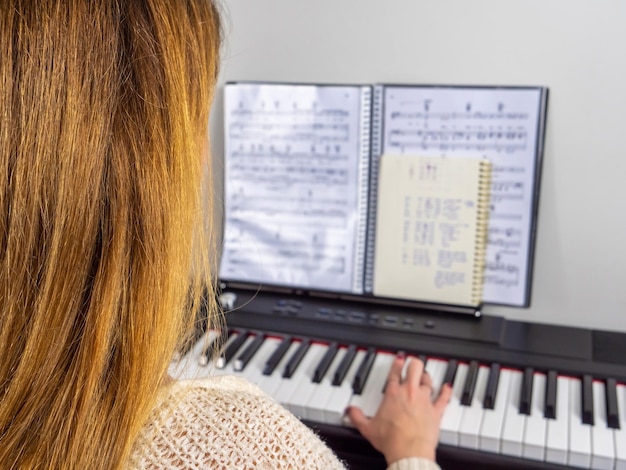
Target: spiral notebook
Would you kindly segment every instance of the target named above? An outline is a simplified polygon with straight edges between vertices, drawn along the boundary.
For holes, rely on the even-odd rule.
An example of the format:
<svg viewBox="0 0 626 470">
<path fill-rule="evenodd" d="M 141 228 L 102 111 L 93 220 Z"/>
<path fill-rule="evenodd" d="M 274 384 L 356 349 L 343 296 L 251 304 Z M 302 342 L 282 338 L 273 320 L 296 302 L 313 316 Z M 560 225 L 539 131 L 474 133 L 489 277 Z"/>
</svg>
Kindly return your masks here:
<svg viewBox="0 0 626 470">
<path fill-rule="evenodd" d="M 219 276 L 224 282 L 248 285 L 254 288 L 432 301 L 454 304 L 492 303 L 515 306 L 529 305 L 540 174 L 545 128 L 548 89 L 543 87 L 523 87 L 269 83 L 261 82 L 230 82 L 224 87 L 224 231 Z M 463 247 L 441 255 L 464 275 L 432 272 L 427 275 L 447 288 L 418 293 L 405 278 L 420 274 L 406 264 L 393 265 L 389 251 L 399 249 L 400 243 L 382 242 L 405 233 L 387 222 L 386 201 L 397 195 L 396 176 L 402 170 L 381 169 L 383 162 L 397 161 L 410 166 L 425 157 L 445 158 L 446 163 L 439 162 L 442 171 L 477 161 L 491 161 L 487 221 L 476 234 L 470 230 L 463 232 Z M 486 185 L 480 166 L 463 172 L 469 184 Z M 477 210 L 485 208 L 483 194 L 474 198 Z M 482 263 L 471 253 L 478 253 L 484 239 Z M 465 253 L 467 263 L 461 267 L 458 251 Z M 421 260 L 419 250 L 405 256 Z M 482 275 L 470 275 L 469 268 L 482 270 Z M 452 285 L 467 289 L 458 295 Z M 450 291 L 450 297 L 430 294 Z M 468 188 L 461 196 L 471 199 Z"/>
<path fill-rule="evenodd" d="M 491 165 L 487 160 L 471 158 L 424 157 L 411 155 L 382 155 L 380 163 L 376 225 L 374 272 L 374 295 L 383 297 L 472 306 L 482 302 L 482 294 L 489 209 L 489 196 Z"/>
</svg>

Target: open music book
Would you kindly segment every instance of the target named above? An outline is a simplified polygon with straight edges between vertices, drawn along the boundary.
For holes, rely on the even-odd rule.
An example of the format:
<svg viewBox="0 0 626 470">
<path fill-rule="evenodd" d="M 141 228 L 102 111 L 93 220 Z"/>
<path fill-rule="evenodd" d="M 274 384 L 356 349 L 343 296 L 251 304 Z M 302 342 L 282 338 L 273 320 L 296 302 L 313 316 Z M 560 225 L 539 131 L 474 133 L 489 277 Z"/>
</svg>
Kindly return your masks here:
<svg viewBox="0 0 626 470">
<path fill-rule="evenodd" d="M 381 156 L 436 157 L 452 161 L 490 161 L 491 169 L 485 259 L 477 264 L 485 268 L 477 275 L 484 281 L 481 294 L 471 296 L 471 304 L 482 302 L 521 306 L 529 304 L 540 165 L 542 154 L 548 89 L 539 87 L 476 87 L 397 85 L 328 85 L 237 82 L 225 85 L 225 219 L 220 274 L 222 280 L 255 285 L 368 296 L 385 296 L 431 301 L 384 287 L 379 269 L 392 276 L 402 270 L 380 260 L 381 240 L 386 236 L 384 215 L 378 216 L 379 190 L 386 185 L 395 190 L 392 179 L 380 175 Z M 442 303 L 466 304 L 467 297 L 451 296 L 435 300 Z M 467 174 L 478 185 L 478 176 Z M 474 246 L 474 240 L 467 239 L 468 246 Z"/>
</svg>

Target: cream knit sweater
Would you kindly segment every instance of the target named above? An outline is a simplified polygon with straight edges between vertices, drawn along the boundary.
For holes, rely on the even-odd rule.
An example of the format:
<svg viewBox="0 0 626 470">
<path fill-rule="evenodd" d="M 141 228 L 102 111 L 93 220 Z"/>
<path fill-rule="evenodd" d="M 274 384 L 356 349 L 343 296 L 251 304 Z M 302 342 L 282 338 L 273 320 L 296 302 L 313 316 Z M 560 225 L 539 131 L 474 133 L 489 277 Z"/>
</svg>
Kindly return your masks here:
<svg viewBox="0 0 626 470">
<path fill-rule="evenodd" d="M 173 470 L 192 469 L 319 469 L 324 470 L 343 469 L 344 465 L 316 435 L 293 415 L 269 397 L 259 388 L 243 379 L 227 376 L 195 380 L 177 381 L 164 391 L 151 417 L 134 446 L 129 463 L 131 469 L 169 469 Z M 435 470 L 440 468 L 431 461 L 415 458 L 401 460 L 390 466 L 388 470 Z"/>
</svg>

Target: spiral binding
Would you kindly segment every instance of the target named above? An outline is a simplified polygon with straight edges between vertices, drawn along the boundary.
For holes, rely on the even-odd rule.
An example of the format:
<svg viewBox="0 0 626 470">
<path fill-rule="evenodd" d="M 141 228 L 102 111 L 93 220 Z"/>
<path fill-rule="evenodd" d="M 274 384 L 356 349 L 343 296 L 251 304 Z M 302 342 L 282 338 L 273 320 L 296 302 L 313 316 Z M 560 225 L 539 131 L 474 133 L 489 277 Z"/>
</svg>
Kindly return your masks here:
<svg viewBox="0 0 626 470">
<path fill-rule="evenodd" d="M 484 276 L 486 261 L 487 237 L 488 233 L 491 174 L 491 163 L 487 160 L 481 160 L 480 167 L 480 174 L 477 198 L 476 244 L 474 256 L 474 266 L 472 290 L 471 294 L 472 302 L 477 305 L 482 302 L 484 282 Z"/>
</svg>

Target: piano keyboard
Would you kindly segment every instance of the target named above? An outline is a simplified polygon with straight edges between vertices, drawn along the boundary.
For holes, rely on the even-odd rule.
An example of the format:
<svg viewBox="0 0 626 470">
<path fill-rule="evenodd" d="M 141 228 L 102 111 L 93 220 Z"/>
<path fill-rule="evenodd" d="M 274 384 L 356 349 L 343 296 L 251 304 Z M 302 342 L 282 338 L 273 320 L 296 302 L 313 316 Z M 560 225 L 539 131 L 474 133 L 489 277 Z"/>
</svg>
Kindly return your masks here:
<svg viewBox="0 0 626 470">
<path fill-rule="evenodd" d="M 535 461 L 541 461 L 570 467 L 626 470 L 626 385 L 613 379 L 595 379 L 589 374 L 578 377 L 563 375 L 553 370 L 546 372 L 527 367 L 523 369 L 509 368 L 498 364 L 424 356 L 426 369 L 432 378 L 434 393 L 438 392 L 443 383 L 449 382 L 453 388 L 453 396 L 442 418 L 440 444 Z M 262 332 L 239 329 L 231 332 L 216 361 L 207 361 L 207 355 L 219 334 L 210 331 L 183 357 L 171 365 L 170 374 L 177 379 L 202 378 L 210 375 L 229 374 L 243 377 L 254 383 L 301 419 L 333 426 L 349 426 L 344 417 L 346 407 L 352 405 L 362 408 L 366 415 L 374 415 L 381 401 L 388 372 L 397 351 L 320 341 L 302 337 L 267 335 Z"/>
</svg>

